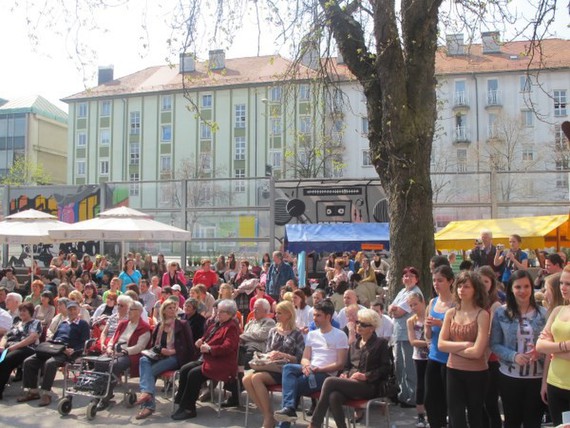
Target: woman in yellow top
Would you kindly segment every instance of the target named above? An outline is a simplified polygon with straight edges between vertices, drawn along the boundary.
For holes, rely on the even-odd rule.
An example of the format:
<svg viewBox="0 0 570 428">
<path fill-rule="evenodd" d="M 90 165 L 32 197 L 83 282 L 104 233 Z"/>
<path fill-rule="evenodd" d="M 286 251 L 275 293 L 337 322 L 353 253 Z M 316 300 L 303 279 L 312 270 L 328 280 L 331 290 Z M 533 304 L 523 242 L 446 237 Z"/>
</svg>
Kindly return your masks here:
<svg viewBox="0 0 570 428">
<path fill-rule="evenodd" d="M 547 380 L 547 398 L 554 427 L 562 423 L 562 413 L 570 410 L 570 305 L 557 306 L 552 312 L 545 327 L 538 340 L 536 346 L 538 352 L 551 355 L 551 361 L 548 369 Z M 560 278 L 560 291 L 566 303 L 570 300 L 570 265 L 566 265 Z"/>
</svg>

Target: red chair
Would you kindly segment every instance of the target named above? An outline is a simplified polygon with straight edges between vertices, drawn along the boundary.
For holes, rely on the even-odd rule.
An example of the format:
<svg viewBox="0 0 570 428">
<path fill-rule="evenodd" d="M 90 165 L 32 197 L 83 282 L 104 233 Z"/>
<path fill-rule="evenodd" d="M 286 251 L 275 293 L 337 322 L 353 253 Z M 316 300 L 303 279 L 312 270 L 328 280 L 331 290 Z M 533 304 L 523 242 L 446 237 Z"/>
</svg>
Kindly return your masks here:
<svg viewBox="0 0 570 428">
<path fill-rule="evenodd" d="M 274 384 L 276 385 L 271 385 L 267 386 L 267 388 L 271 398 L 273 399 L 273 395 L 277 392 L 278 393 L 282 392 L 282 385 L 280 384 Z M 249 396 L 246 392 L 245 414 L 244 428 L 245 426 L 246 428 L 248 424 L 249 410 L 249 406 L 250 402 L 249 400 Z"/>
<path fill-rule="evenodd" d="M 377 404 L 384 406 L 384 415 L 386 419 L 386 426 L 390 428 L 390 421 L 389 404 L 388 399 L 384 398 L 375 398 L 373 399 L 355 399 L 346 401 L 344 405 L 347 410 L 348 421 L 350 426 L 351 424 L 353 428 L 356 428 L 356 423 L 355 419 L 350 417 L 351 412 L 356 409 L 365 410 L 365 424 L 366 428 L 370 427 L 369 426 L 370 420 L 370 409 L 372 405 Z"/>
<path fill-rule="evenodd" d="M 172 388 L 171 403 L 172 401 L 172 413 L 175 409 L 175 398 L 177 391 L 177 383 L 179 380 L 180 373 L 179 370 L 169 370 L 160 374 L 158 377 L 164 381 L 165 391 L 165 397 L 168 398 L 168 385 L 170 384 Z"/>
</svg>

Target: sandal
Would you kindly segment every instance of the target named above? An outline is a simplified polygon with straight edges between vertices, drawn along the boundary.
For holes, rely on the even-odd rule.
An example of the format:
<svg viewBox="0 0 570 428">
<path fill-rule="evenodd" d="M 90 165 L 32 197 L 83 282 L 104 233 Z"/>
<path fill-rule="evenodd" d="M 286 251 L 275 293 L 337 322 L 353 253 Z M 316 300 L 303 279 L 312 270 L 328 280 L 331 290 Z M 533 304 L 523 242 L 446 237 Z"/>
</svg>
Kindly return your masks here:
<svg viewBox="0 0 570 428">
<path fill-rule="evenodd" d="M 153 409 L 145 408 L 139 412 L 135 418 L 135 419 L 140 420 L 148 418 L 150 416 L 154 413 L 154 411 Z"/>
<path fill-rule="evenodd" d="M 137 401 L 136 400 L 135 405 L 140 405 L 151 400 L 152 396 L 151 394 L 146 393 L 142 393 L 139 397 Z"/>
</svg>

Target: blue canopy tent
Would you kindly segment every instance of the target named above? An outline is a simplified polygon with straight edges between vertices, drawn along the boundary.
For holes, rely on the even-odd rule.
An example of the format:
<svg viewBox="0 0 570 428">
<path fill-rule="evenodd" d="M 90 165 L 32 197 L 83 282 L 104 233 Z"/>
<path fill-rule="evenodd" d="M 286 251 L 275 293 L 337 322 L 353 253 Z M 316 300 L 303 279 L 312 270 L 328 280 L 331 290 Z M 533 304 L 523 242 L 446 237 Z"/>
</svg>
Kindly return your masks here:
<svg viewBox="0 0 570 428">
<path fill-rule="evenodd" d="M 316 251 L 317 252 L 335 252 L 389 249 L 389 223 L 333 223 L 331 224 L 289 224 L 285 226 L 285 249 L 290 252 L 295 253 Z"/>
</svg>

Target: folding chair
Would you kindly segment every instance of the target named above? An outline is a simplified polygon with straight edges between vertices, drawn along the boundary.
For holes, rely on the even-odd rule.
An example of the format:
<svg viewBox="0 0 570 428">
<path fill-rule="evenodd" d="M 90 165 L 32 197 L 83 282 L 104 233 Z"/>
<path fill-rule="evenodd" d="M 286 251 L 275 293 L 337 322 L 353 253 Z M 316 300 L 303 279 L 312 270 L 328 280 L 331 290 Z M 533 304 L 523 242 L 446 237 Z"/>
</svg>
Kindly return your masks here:
<svg viewBox="0 0 570 428">
<path fill-rule="evenodd" d="M 272 399 L 275 392 L 282 392 L 282 386 L 281 384 L 277 384 L 275 385 L 271 385 L 267 386 L 267 388 L 271 398 Z M 245 427 L 247 427 L 248 423 L 249 411 L 249 407 L 250 401 L 249 396 L 246 392 L 245 414 L 244 428 Z"/>
<path fill-rule="evenodd" d="M 347 425 L 352 425 L 353 428 L 356 428 L 356 421 L 352 418 L 350 416 L 351 411 L 355 409 L 361 409 L 365 410 L 365 423 L 366 428 L 370 427 L 370 410 L 371 406 L 376 404 L 384 406 L 384 414 L 386 421 L 386 426 L 390 428 L 390 422 L 389 401 L 387 398 L 379 397 L 380 398 L 368 399 L 359 399 L 349 400 L 344 403 L 344 405 L 347 411 L 347 415 L 349 424 Z"/>
<path fill-rule="evenodd" d="M 179 380 L 180 374 L 179 370 L 169 370 L 160 374 L 158 377 L 164 381 L 165 391 L 165 398 L 168 398 L 168 385 L 170 384 L 172 387 L 171 401 L 172 413 L 175 409 L 175 398 L 177 391 L 177 383 Z"/>
</svg>

